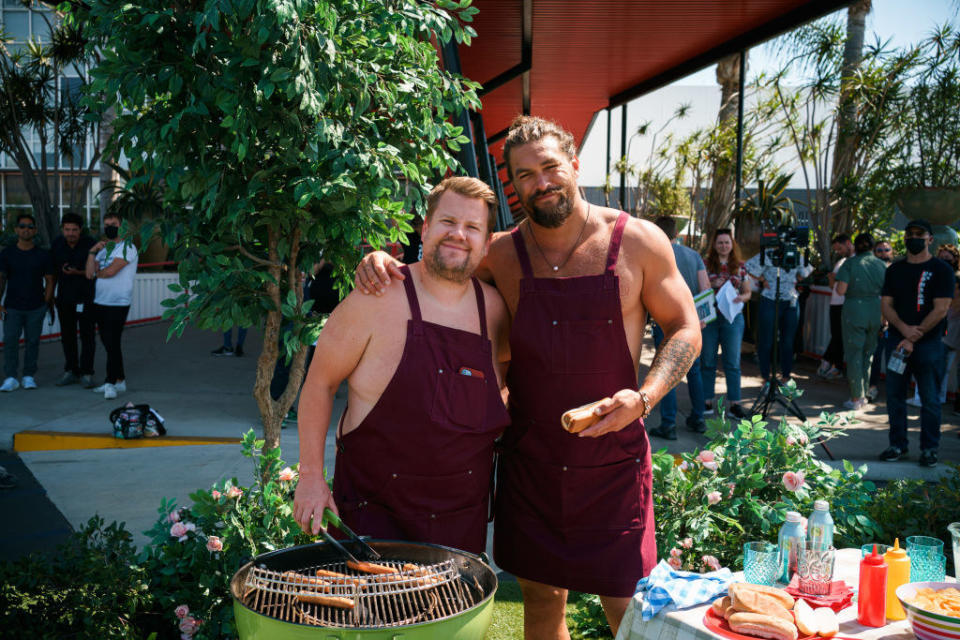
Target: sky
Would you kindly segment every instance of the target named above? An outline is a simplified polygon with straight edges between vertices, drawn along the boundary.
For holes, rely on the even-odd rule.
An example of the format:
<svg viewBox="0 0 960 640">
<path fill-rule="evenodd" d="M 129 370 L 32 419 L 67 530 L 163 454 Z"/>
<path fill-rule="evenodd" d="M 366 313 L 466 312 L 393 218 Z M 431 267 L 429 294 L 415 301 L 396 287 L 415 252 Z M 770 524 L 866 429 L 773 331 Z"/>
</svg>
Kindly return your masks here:
<svg viewBox="0 0 960 640">
<path fill-rule="evenodd" d="M 689 114 L 683 120 L 673 120 L 664 132 L 672 132 L 681 137 L 699 128 L 709 126 L 716 120 L 721 95 L 715 77 L 715 64 L 640 98 L 628 104 L 627 127 L 632 133 L 641 123 L 650 122 L 654 131 L 669 120 L 679 104 L 690 104 Z M 874 0 L 873 9 L 867 18 L 866 44 L 873 43 L 878 36 L 892 47 L 904 47 L 922 40 L 936 26 L 952 20 L 953 24 L 960 25 L 960 0 Z M 581 171 L 581 185 L 598 186 L 604 183 L 606 172 L 606 116 L 602 113 L 580 149 Z M 748 58 L 748 82 L 761 72 L 775 72 L 780 66 L 774 48 L 768 44 L 762 44 L 750 50 Z M 662 135 L 656 139 L 634 137 L 629 148 L 631 162 L 642 166 L 646 164 L 654 147 L 662 140 Z M 805 188 L 805 183 L 793 150 L 787 149 L 778 153 L 777 159 L 793 176 L 789 186 L 793 188 Z M 611 112 L 611 131 L 620 132 L 620 109 Z M 617 134 L 612 139 L 611 162 L 620 154 Z M 837 13 L 845 21 L 846 9 Z M 619 176 L 614 176 L 613 184 L 619 184 Z"/>
</svg>

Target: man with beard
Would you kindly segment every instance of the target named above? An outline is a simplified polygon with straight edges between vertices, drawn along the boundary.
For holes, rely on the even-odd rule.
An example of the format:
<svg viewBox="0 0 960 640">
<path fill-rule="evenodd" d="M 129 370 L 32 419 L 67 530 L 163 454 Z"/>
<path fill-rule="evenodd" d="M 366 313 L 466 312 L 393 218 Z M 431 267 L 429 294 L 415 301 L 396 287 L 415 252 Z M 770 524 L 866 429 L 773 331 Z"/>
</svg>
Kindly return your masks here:
<svg viewBox="0 0 960 640">
<path fill-rule="evenodd" d="M 497 290 L 470 277 L 488 250 L 497 201 L 489 186 L 473 178 L 456 177 L 443 180 L 430 194 L 422 232 L 424 260 L 402 268 L 405 283 L 376 298 L 353 292 L 334 309 L 321 333 L 299 403 L 300 477 L 295 497 L 294 516 L 306 532 L 318 533 L 325 506 L 333 509 L 353 529 L 372 536 L 442 544 L 480 554 L 486 545 L 494 441 L 510 421 L 500 394 L 502 372 L 497 363 L 507 361 L 509 315 Z M 324 477 L 324 451 L 336 390 L 344 379 L 348 380 L 348 405 L 338 424 L 336 466 L 332 495 Z"/>
<path fill-rule="evenodd" d="M 656 565 L 649 443 L 641 422 L 655 405 L 684 376 L 701 349 L 699 322 L 690 293 L 676 266 L 669 240 L 655 225 L 609 208 L 593 206 L 582 199 L 577 187 L 579 164 L 572 135 L 553 122 L 525 115 L 512 123 L 503 151 L 509 177 L 528 217 L 509 233 L 497 234 L 477 276 L 495 282 L 514 320 L 510 338 L 511 359 L 507 382 L 512 423 L 504 435 L 499 465 L 494 546 L 497 565 L 517 576 L 524 595 L 524 629 L 526 639 L 570 638 L 564 621 L 568 589 L 599 594 L 614 635 L 638 581 Z M 369 256 L 358 270 L 357 282 L 360 289 L 391 296 L 390 278 L 403 276 L 385 253 Z M 637 388 L 638 363 L 648 312 L 663 330 L 664 340 L 641 387 Z M 560 428 L 563 411 L 595 400 L 598 422 L 575 435 Z"/>
</svg>

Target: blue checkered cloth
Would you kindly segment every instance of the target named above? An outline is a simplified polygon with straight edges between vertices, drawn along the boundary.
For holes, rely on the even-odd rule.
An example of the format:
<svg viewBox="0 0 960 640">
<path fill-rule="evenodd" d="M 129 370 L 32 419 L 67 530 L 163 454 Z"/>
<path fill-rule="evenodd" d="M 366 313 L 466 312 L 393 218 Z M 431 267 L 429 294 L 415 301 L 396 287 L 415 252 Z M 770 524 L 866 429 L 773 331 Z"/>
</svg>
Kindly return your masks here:
<svg viewBox="0 0 960 640">
<path fill-rule="evenodd" d="M 725 594 L 733 580 L 733 573 L 727 568 L 703 574 L 694 572 L 673 570 L 666 561 L 661 560 L 648 576 L 641 579 L 637 584 L 634 598 L 640 601 L 642 620 L 649 621 L 662 609 L 672 604 L 677 610 L 709 602 Z"/>
</svg>

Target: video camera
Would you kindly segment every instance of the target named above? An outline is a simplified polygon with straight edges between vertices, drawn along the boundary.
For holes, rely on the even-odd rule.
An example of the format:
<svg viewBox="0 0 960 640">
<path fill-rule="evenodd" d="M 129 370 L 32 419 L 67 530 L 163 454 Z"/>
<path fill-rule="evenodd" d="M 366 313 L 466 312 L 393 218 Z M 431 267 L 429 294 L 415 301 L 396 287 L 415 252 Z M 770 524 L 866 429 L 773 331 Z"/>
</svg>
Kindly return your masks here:
<svg viewBox="0 0 960 640">
<path fill-rule="evenodd" d="M 763 220 L 761 235 L 761 256 L 760 261 L 763 265 L 768 249 L 772 248 L 775 250 L 769 253 L 772 265 L 787 270 L 795 269 L 800 266 L 801 252 L 808 249 L 810 235 L 808 226 L 802 224 L 794 227 L 787 225 L 777 225 Z M 809 262 L 809 254 L 804 256 L 805 264 Z"/>
</svg>

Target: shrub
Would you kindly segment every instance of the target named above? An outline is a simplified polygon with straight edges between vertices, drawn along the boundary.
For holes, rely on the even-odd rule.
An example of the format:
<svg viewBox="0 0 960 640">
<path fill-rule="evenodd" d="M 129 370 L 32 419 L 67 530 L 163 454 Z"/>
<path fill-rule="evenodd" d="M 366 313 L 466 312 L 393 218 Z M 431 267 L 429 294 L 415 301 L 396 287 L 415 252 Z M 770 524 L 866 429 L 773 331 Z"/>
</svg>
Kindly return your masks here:
<svg viewBox="0 0 960 640">
<path fill-rule="evenodd" d="M 136 564 L 136 550 L 130 533 L 120 524 L 115 523 L 105 526 L 102 518 L 95 516 L 51 554 L 35 554 L 14 562 L 0 564 L 0 629 L 15 631 L 16 637 L 125 639 L 134 640 L 147 637 L 151 627 L 156 624 L 150 617 L 153 601 L 146 571 Z"/>
<path fill-rule="evenodd" d="M 198 639 L 236 637 L 229 583 L 235 572 L 254 555 L 309 542 L 292 515 L 292 500 L 296 475 L 294 471 L 283 467 L 279 448 L 263 452 L 264 440 L 257 440 L 252 429 L 242 439 L 243 454 L 253 462 L 254 485 L 242 487 L 236 479 L 219 483 L 210 490 L 200 490 L 190 495 L 192 505 L 178 509 L 173 501 L 164 500 L 159 510 L 160 517 L 148 533 L 152 540 L 144 550 L 143 561 L 149 575 L 159 611 L 166 617 L 170 628 L 178 627 L 184 635 Z"/>
</svg>

